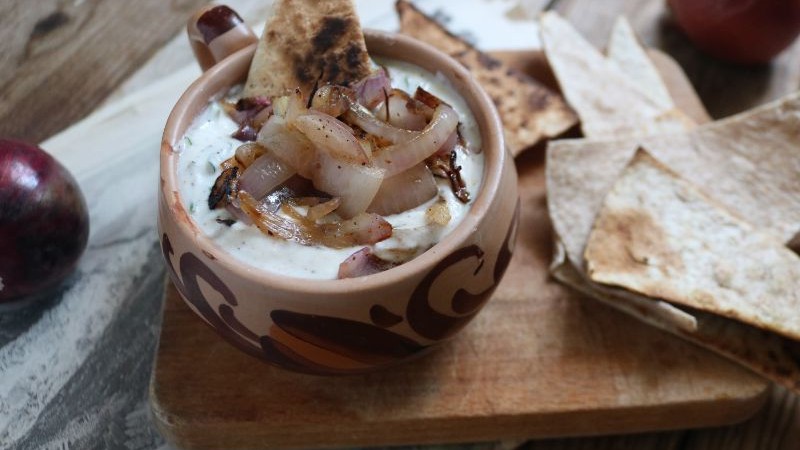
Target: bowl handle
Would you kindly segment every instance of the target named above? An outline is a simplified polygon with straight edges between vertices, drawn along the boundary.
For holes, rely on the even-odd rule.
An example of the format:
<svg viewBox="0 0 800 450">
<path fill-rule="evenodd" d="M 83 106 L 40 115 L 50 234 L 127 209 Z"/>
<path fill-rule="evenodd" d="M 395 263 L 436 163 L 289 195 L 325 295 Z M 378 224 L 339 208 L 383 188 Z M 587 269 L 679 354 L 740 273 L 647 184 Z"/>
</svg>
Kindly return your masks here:
<svg viewBox="0 0 800 450">
<path fill-rule="evenodd" d="M 189 20 L 187 24 L 187 34 L 196 59 L 204 72 L 233 53 L 258 41 L 257 37 L 250 28 L 234 10 L 224 5 L 208 5 L 198 10 Z"/>
</svg>

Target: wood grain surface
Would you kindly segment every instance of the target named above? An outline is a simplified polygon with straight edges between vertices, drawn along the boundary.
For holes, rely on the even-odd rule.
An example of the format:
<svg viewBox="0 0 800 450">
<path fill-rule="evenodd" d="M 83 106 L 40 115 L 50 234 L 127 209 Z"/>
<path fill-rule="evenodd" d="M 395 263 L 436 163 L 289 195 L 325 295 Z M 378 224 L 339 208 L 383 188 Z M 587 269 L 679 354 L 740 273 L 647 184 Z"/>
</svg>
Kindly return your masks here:
<svg viewBox="0 0 800 450">
<path fill-rule="evenodd" d="M 191 59 L 178 49 L 186 44 L 180 31 L 189 11 L 202 0 L 157 1 L 91 0 L 78 1 L 56 0 L 3 0 L 0 9 L 0 135 L 38 141 L 74 123 L 105 99 L 133 91 L 184 65 Z M 666 51 L 682 65 L 712 116 L 722 117 L 760 104 L 800 87 L 800 41 L 767 66 L 745 68 L 716 61 L 699 53 L 674 26 L 662 0 L 508 0 L 508 12 L 517 20 L 531 20 L 543 6 L 559 10 L 599 47 L 603 47 L 614 16 L 626 13 L 646 44 Z M 167 448 L 145 427 L 146 415 L 119 409 L 113 389 L 121 383 L 140 385 L 150 367 L 146 354 L 153 346 L 155 335 L 146 336 L 159 321 L 158 304 L 140 296 L 132 299 L 119 314 L 142 325 L 132 333 L 107 332 L 103 336 L 107 350 L 132 341 L 146 350 L 132 355 L 130 365 L 109 367 L 103 358 L 112 351 L 99 351 L 82 366 L 80 379 L 90 381 L 70 384 L 42 415 L 36 428 L 42 434 L 15 444 L 2 441 L 1 448 L 48 448 L 42 443 L 57 442 L 59 448 Z M 800 398 L 773 387 L 765 406 L 751 419 L 734 426 L 608 437 L 540 440 L 527 442 L 522 447 L 537 450 L 668 450 L 797 450 L 800 442 Z M 51 314 L 46 307 L 3 318 L 2 345 L 8 345 Z M 93 395 L 108 395 L 111 415 L 91 424 L 84 422 Z M 252 23 L 262 20 L 265 0 L 231 0 L 231 4 Z M 81 439 L 51 441 L 59 429 L 78 431 Z M 170 36 L 179 35 L 147 62 L 147 58 Z M 478 447 L 511 449 L 515 442 Z M 125 425 L 133 423 L 144 430 L 133 435 Z M 148 283 L 147 292 L 155 292 L 159 283 Z M 155 256 L 151 265 L 161 268 Z"/>
<path fill-rule="evenodd" d="M 0 41 L 2 45 L 0 56 L 0 135 L 38 142 L 71 124 L 89 113 L 125 79 L 168 41 L 185 22 L 189 14 L 206 1 L 202 0 L 73 1 L 59 0 L 39 0 L 35 1 L 0 1 Z"/>
</svg>

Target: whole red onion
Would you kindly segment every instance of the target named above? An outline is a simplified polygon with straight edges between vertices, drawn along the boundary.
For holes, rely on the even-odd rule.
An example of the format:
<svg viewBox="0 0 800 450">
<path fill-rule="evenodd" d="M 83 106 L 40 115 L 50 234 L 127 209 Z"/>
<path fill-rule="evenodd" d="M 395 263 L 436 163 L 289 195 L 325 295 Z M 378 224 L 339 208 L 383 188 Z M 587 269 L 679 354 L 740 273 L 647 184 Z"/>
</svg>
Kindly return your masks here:
<svg viewBox="0 0 800 450">
<path fill-rule="evenodd" d="M 668 0 L 677 22 L 696 46 L 710 55 L 733 62 L 749 64 L 767 62 L 791 44 L 800 32 L 800 0 Z"/>
<path fill-rule="evenodd" d="M 85 200 L 75 180 L 64 167 L 39 147 L 21 142 L 0 139 L 0 305 L 37 296 L 58 286 L 74 269 L 87 244 L 89 229 L 89 218 Z"/>
</svg>

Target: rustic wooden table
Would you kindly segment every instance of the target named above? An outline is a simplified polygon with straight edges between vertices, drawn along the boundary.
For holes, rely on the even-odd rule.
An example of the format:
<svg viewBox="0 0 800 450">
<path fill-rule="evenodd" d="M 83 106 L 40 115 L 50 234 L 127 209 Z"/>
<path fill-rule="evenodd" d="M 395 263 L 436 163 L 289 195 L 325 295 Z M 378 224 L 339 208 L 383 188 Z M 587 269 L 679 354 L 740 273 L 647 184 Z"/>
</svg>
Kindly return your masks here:
<svg viewBox="0 0 800 450">
<path fill-rule="evenodd" d="M 6 0 L 0 6 L 0 136 L 39 142 L 78 121 L 107 100 L 131 92 L 190 62 L 188 55 L 174 50 L 180 46 L 182 27 L 189 14 L 206 0 L 76 1 L 46 0 L 40 1 Z M 127 324 L 96 335 L 103 345 L 88 345 L 81 367 L 59 375 L 63 386 L 45 402 L 32 393 L 24 411 L 14 411 L 16 391 L 5 375 L 15 367 L 14 350 L 37 336 L 59 299 L 26 311 L 0 316 L 0 448 L 117 448 L 140 449 L 165 448 L 162 440 L 149 425 L 143 406 L 159 318 L 162 271 L 138 279 L 140 288 L 131 294 L 141 297 L 135 307 L 122 303 Z M 765 102 L 800 87 L 800 40 L 768 66 L 744 68 L 717 62 L 697 52 L 673 24 L 662 0 L 513 0 L 505 0 L 503 10 L 516 21 L 532 21 L 538 11 L 547 8 L 558 10 L 599 47 L 603 46 L 615 16 L 626 13 L 645 43 L 669 53 L 683 66 L 712 116 L 719 118 Z M 800 448 L 800 398 L 775 387 L 762 411 L 743 424 L 715 429 L 687 430 L 639 435 L 535 441 L 521 444 L 528 449 L 769 449 L 792 450 Z M 247 18 L 257 21 L 263 14 L 265 0 L 235 0 L 228 2 Z M 105 398 L 109 403 L 91 415 L 86 408 L 104 403 Z M 120 353 L 118 343 L 132 343 Z M 493 446 L 515 446 L 521 443 L 502 443 Z M 121 397 L 117 391 L 133 392 Z M 446 6 L 441 17 L 448 16 Z"/>
</svg>

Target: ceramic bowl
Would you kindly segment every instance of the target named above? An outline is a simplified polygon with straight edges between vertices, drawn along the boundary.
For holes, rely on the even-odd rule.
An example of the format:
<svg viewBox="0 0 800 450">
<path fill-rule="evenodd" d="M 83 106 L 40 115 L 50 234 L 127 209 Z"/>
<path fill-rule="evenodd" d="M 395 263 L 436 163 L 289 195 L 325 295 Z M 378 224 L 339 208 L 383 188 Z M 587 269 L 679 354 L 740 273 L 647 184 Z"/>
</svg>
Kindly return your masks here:
<svg viewBox="0 0 800 450">
<path fill-rule="evenodd" d="M 196 17 L 189 23 L 190 37 L 204 73 L 184 93 L 172 111 L 165 128 L 160 155 L 160 176 L 158 222 L 159 236 L 169 276 L 186 304 L 201 318 L 231 344 L 250 355 L 286 369 L 313 374 L 348 374 L 374 370 L 414 358 L 453 336 L 478 314 L 500 281 L 512 255 L 519 213 L 516 172 L 512 157 L 505 149 L 499 116 L 489 97 L 462 65 L 430 46 L 406 36 L 377 31 L 364 31 L 370 54 L 416 64 L 431 72 L 443 74 L 466 101 L 477 120 L 482 139 L 485 162 L 482 187 L 466 217 L 450 234 L 416 259 L 379 274 L 344 280 L 304 280 L 278 275 L 243 264 L 202 234 L 181 202 L 177 177 L 178 144 L 192 121 L 215 96 L 244 81 L 255 50 L 254 37 L 237 16 L 216 27 L 204 27 L 197 33 Z"/>
</svg>

